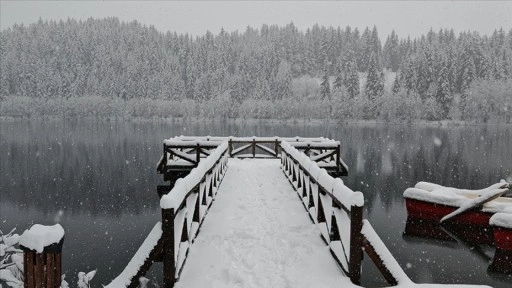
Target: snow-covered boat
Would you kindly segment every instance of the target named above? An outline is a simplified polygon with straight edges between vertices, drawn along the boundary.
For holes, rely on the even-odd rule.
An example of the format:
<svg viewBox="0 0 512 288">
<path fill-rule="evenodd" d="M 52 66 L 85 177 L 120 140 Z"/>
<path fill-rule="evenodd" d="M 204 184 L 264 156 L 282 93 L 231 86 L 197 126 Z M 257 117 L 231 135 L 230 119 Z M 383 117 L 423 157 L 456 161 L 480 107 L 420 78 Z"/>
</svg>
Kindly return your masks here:
<svg viewBox="0 0 512 288">
<path fill-rule="evenodd" d="M 448 215 L 457 211 L 463 211 L 458 215 L 450 219 L 450 223 L 488 227 L 490 219 L 494 214 L 499 213 L 512 214 L 512 198 L 501 196 L 510 191 L 510 184 L 504 181 L 484 189 L 478 190 L 471 190 L 452 188 L 426 182 L 418 182 L 415 187 L 406 189 L 403 195 L 405 199 L 408 214 L 408 218 L 413 219 L 435 221 L 440 221 Z M 478 200 L 486 197 L 486 195 L 496 195 L 496 198 L 488 198 L 480 206 Z"/>
<path fill-rule="evenodd" d="M 468 190 L 446 187 L 426 182 L 418 182 L 414 188 L 408 188 L 404 194 L 408 215 L 404 234 L 405 238 L 417 237 L 425 239 L 434 239 L 446 243 L 456 242 L 472 248 L 488 245 L 496 247 L 494 255 L 489 257 L 479 249 L 470 249 L 479 254 L 487 261 L 491 262 L 489 269 L 491 271 L 512 274 L 512 198 L 503 196 L 510 192 L 511 185 L 503 181 L 481 190 Z M 492 194 L 496 197 L 487 197 Z M 443 220 L 450 219 L 441 224 Z M 454 216 L 449 218 L 450 214 Z M 478 201 L 482 199 L 486 201 Z"/>
</svg>

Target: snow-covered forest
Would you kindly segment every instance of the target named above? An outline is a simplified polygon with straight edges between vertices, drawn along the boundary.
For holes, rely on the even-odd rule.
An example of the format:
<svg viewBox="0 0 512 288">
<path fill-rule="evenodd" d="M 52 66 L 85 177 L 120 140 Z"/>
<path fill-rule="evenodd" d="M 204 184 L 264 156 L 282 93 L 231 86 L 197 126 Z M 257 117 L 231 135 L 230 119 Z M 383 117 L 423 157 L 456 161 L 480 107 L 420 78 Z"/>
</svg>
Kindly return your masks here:
<svg viewBox="0 0 512 288">
<path fill-rule="evenodd" d="M 512 30 L 497 29 L 492 35 L 481 35 L 476 32 L 463 32 L 457 35 L 451 30 L 429 31 L 419 38 L 401 37 L 395 33 L 382 37 L 378 33 L 378 26 L 360 31 L 356 28 L 314 26 L 302 32 L 291 23 L 283 27 L 264 25 L 258 28 L 247 27 L 245 31 L 207 33 L 197 37 L 162 31 L 133 22 L 125 23 L 116 18 L 90 19 L 84 21 L 39 21 L 28 26 L 18 25 L 4 29 L 0 35 L 1 74 L 0 101 L 0 116 L 20 117 L 56 116 L 61 117 L 142 118 L 161 117 L 312 119 L 372 119 L 388 121 L 435 120 L 449 119 L 476 122 L 510 123 L 512 104 Z"/>
</svg>

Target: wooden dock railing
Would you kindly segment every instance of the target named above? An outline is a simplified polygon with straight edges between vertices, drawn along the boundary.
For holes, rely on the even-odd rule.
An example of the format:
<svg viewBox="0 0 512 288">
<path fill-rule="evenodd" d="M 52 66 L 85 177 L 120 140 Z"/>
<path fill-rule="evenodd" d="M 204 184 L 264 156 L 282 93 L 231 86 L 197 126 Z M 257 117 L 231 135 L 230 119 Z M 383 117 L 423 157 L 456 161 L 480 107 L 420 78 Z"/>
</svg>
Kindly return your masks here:
<svg viewBox="0 0 512 288">
<path fill-rule="evenodd" d="M 308 212 L 311 219 L 320 230 L 322 239 L 326 242 L 330 249 L 332 255 L 341 268 L 354 284 L 360 284 L 363 255 L 363 251 L 365 251 L 389 285 L 396 285 L 402 282 L 412 283 L 400 266 L 392 256 L 367 220 L 363 220 L 363 214 L 364 198 L 362 193 L 353 191 L 345 185 L 341 179 L 330 176 L 325 169 L 320 168 L 315 161 L 286 142 L 281 143 L 281 161 L 282 169 L 292 185 L 296 190 L 301 201 Z"/>
<path fill-rule="evenodd" d="M 307 155 L 321 167 L 326 169 L 329 174 L 336 177 L 348 175 L 348 169 L 341 156 L 341 142 L 321 137 L 317 138 L 311 138 L 295 137 L 291 138 L 283 137 L 212 137 L 208 136 L 204 137 L 198 137 L 180 136 L 165 140 L 163 144 L 163 154 L 157 165 L 157 172 L 164 175 L 164 181 L 170 181 L 171 188 L 175 181 L 180 178 L 185 176 L 215 149 L 221 144 L 227 141 L 229 157 L 244 158 L 280 158 L 281 143 L 286 142 Z M 170 187 L 162 187 L 161 190 L 168 190 Z"/>
<path fill-rule="evenodd" d="M 208 157 L 204 159 L 185 177 L 176 181 L 171 189 L 165 190 L 161 185 L 158 191 L 161 198 L 160 203 L 162 211 L 162 222 L 158 223 L 122 273 L 106 287 L 139 287 L 139 278 L 147 272 L 153 262 L 163 262 L 163 272 L 164 287 L 173 287 L 180 275 L 188 254 L 189 248 L 199 232 L 200 227 L 217 193 L 218 188 L 226 172 L 228 158 L 227 141 L 212 150 Z"/>
<path fill-rule="evenodd" d="M 162 211 L 162 237 L 164 239 L 163 254 L 164 283 L 164 287 L 173 287 L 175 282 L 179 278 L 188 253 L 189 247 L 196 237 L 207 211 L 210 207 L 217 193 L 217 190 L 226 172 L 228 155 L 227 152 L 227 143 L 223 143 L 216 148 L 207 159 L 200 163 L 196 170 L 184 178 L 177 181 L 170 193 L 162 196 L 160 204 Z"/>
<path fill-rule="evenodd" d="M 321 168 L 307 156 L 284 141 L 281 145 L 282 150 L 281 159 L 282 169 L 292 185 L 296 190 L 301 201 L 308 212 L 311 219 L 319 228 L 323 240 L 329 245 L 331 253 L 342 269 L 351 279 L 353 283 L 360 284 L 360 277 L 363 245 L 360 232 L 362 227 L 364 198 L 362 192 L 354 192 L 344 185 L 341 179 L 335 179 L 329 175 L 326 170 Z"/>
</svg>

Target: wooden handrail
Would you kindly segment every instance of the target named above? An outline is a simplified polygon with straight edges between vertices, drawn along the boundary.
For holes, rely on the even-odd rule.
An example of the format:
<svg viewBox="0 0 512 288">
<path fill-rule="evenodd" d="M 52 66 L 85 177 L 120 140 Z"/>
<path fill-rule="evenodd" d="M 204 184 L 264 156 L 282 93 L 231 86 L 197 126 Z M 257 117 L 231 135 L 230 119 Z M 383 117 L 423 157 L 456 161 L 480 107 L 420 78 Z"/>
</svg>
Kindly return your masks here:
<svg viewBox="0 0 512 288">
<path fill-rule="evenodd" d="M 184 178 L 188 185 L 185 190 L 173 192 L 174 189 L 170 191 L 168 195 L 162 197 L 161 201 L 162 213 L 162 226 L 164 279 L 164 287 L 168 288 L 173 287 L 179 277 L 184 266 L 190 244 L 194 241 L 202 224 L 207 211 L 211 205 L 227 168 L 228 150 L 228 145 L 219 147 L 220 151 L 216 151 L 206 158 L 204 165 L 208 165 L 208 161 L 216 161 L 204 171 L 192 171 L 189 175 Z M 201 175 L 195 175 L 200 172 L 204 173 Z M 184 189 L 182 186 L 175 189 Z"/>
<path fill-rule="evenodd" d="M 319 171 L 318 167 L 307 169 L 298 158 L 307 156 L 297 150 L 293 151 L 286 147 L 282 147 L 281 160 L 283 170 L 293 187 L 297 189 L 297 192 L 312 220 L 320 229 L 322 238 L 329 246 L 332 255 L 342 269 L 350 278 L 354 284 L 360 284 L 363 252 L 367 253 L 369 257 L 387 282 L 393 286 L 410 280 L 391 255 L 368 221 L 363 219 L 363 207 L 364 201 L 348 201 L 351 205 L 347 206 L 338 195 L 334 195 L 334 187 L 332 192 L 310 173 L 310 170 Z M 340 226 L 341 215 L 336 209 L 345 212 L 350 221 L 349 228 Z M 344 241 L 339 227 L 345 228 L 345 234 L 349 233 L 349 239 Z M 312 208 L 317 212 L 317 216 L 311 214 Z M 331 202 L 322 199 L 328 195 Z M 310 165 L 316 165 L 316 162 L 309 161 Z M 325 205 L 329 206 L 333 210 L 325 209 Z M 326 211 L 331 211 L 331 215 L 325 215 Z M 328 237 L 324 234 L 324 230 L 328 231 Z M 352 192 L 355 197 L 359 192 Z M 339 241 L 341 248 L 336 246 Z M 315 189 L 319 190 L 315 196 Z M 350 197 L 350 193 L 343 195 Z M 288 151 L 292 151 L 295 157 Z M 329 224 L 327 218 L 331 218 Z M 347 252 L 347 241 L 349 248 Z"/>
<path fill-rule="evenodd" d="M 361 231 L 363 223 L 363 206 L 361 202 L 353 204 L 348 207 L 331 191 L 321 184 L 319 180 L 311 175 L 310 171 L 302 165 L 300 160 L 292 156 L 287 147 L 281 147 L 281 163 L 285 174 L 294 188 L 296 188 L 299 196 L 314 223 L 320 227 L 322 238 L 330 247 L 331 254 L 338 263 L 341 268 L 350 278 L 353 283 L 360 284 L 362 259 L 362 251 L 364 243 Z M 349 243 L 343 240 L 342 234 L 340 230 L 340 225 L 347 222 L 340 218 L 343 214 L 335 211 L 334 209 L 338 209 L 343 212 L 349 219 L 350 228 L 341 226 L 349 236 Z M 353 192 L 356 198 L 363 195 Z M 311 215 L 311 211 L 316 211 L 316 215 Z M 331 215 L 326 215 L 326 211 L 331 211 Z M 314 161 L 310 165 L 317 165 Z M 316 166 L 316 172 L 320 168 Z M 323 231 L 327 231 L 327 236 Z M 307 156 L 303 152 L 302 155 Z"/>
<path fill-rule="evenodd" d="M 296 164 L 299 165 L 300 169 L 309 177 L 311 182 L 317 184 L 322 192 L 328 195 L 332 198 L 336 205 L 338 205 L 347 212 L 350 212 L 352 206 L 350 207 L 345 206 L 343 203 L 332 194 L 332 192 L 328 191 L 328 189 L 322 186 L 315 178 L 311 176 L 309 171 L 303 167 L 303 165 L 299 163 L 297 159 L 293 158 L 289 153 L 282 149 L 282 153 L 286 155 Z"/>
</svg>

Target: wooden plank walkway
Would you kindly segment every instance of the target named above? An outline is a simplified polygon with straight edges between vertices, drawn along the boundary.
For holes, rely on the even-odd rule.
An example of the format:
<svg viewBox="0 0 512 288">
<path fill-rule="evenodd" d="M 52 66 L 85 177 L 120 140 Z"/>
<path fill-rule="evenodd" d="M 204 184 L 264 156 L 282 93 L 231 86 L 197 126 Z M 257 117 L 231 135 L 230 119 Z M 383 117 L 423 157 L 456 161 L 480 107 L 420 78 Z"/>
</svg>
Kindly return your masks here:
<svg viewBox="0 0 512 288">
<path fill-rule="evenodd" d="M 279 160 L 237 159 L 229 159 L 229 168 L 218 192 L 217 197 L 204 221 L 201 230 L 191 248 L 185 265 L 176 287 L 349 287 L 355 287 L 343 273 L 330 254 L 329 249 L 319 236 L 320 232 L 310 220 L 294 190 L 283 173 Z"/>
</svg>

